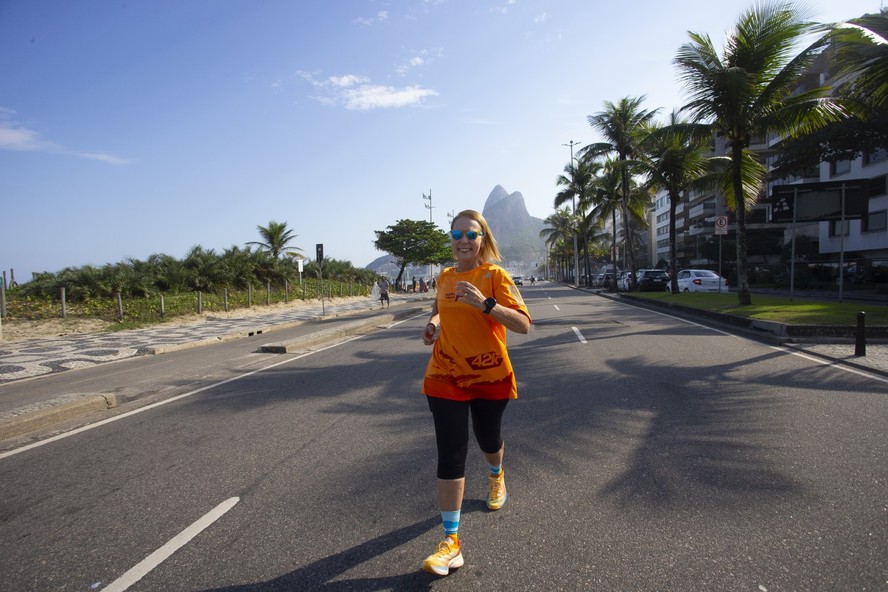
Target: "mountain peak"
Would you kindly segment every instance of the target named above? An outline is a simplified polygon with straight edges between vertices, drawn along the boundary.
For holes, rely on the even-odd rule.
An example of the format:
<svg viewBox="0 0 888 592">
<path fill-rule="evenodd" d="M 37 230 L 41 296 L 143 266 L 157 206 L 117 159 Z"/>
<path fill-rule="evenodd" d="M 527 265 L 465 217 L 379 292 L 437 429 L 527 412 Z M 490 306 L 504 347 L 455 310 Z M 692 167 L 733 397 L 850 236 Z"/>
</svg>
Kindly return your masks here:
<svg viewBox="0 0 888 592">
<path fill-rule="evenodd" d="M 489 224 L 493 233 L 496 237 L 506 264 L 537 261 L 545 258 L 539 254 L 545 252 L 544 242 L 538 237 L 545 224 L 543 220 L 530 216 L 523 195 L 519 192 L 510 193 L 500 185 L 496 185 L 487 199 L 482 214 Z"/>
</svg>

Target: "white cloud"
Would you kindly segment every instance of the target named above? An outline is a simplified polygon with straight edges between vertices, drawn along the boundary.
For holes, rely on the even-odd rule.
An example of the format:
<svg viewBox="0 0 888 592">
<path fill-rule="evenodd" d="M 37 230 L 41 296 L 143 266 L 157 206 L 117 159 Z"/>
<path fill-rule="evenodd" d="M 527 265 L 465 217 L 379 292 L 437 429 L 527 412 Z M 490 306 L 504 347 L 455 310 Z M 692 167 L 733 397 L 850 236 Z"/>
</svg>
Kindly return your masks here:
<svg viewBox="0 0 888 592">
<path fill-rule="evenodd" d="M 41 138 L 40 133 L 18 122 L 16 117 L 17 113 L 11 109 L 0 107 L 0 150 L 38 152 L 69 155 L 91 160 L 95 160 L 115 165 L 128 164 L 134 161 L 110 154 L 101 152 L 82 152 L 69 149 L 57 143 Z"/>
<path fill-rule="evenodd" d="M 95 160 L 109 164 L 116 165 L 121 165 L 132 164 L 134 161 L 130 159 L 123 158 L 112 154 L 102 153 L 76 152 L 70 151 L 66 151 L 67 154 L 90 160 Z"/>
<path fill-rule="evenodd" d="M 365 77 L 354 75 L 346 75 L 342 76 L 333 76 L 328 78 L 328 82 L 335 87 L 345 88 L 352 87 L 367 81 Z"/>
<path fill-rule="evenodd" d="M 360 17 L 354 20 L 357 24 L 363 27 L 370 27 L 378 23 L 383 23 L 388 21 L 389 12 L 384 10 L 383 11 L 379 11 L 372 17 Z"/>
<path fill-rule="evenodd" d="M 45 149 L 48 147 L 46 143 L 41 141 L 37 132 L 26 128 L 5 122 L 0 122 L 0 149 L 20 151 L 31 151 Z"/>
<path fill-rule="evenodd" d="M 498 13 L 502 15 L 507 15 L 511 6 L 514 6 L 517 2 L 517 0 L 507 0 L 503 5 L 494 7 L 489 10 L 493 13 Z"/>
<path fill-rule="evenodd" d="M 416 86 L 408 86 L 401 89 L 387 86 L 365 84 L 346 91 L 343 96 L 345 107 L 351 110 L 371 110 L 379 108 L 395 108 L 404 107 L 420 103 L 423 98 L 430 96 L 437 96 L 437 92 Z"/>
<path fill-rule="evenodd" d="M 299 75 L 322 93 L 312 97 L 320 103 L 332 105 L 340 105 L 350 110 L 372 110 L 382 108 L 400 108 L 419 104 L 424 98 L 439 95 L 436 91 L 415 85 L 398 88 L 390 86 L 372 84 L 368 78 L 362 76 L 350 74 L 329 77 L 324 80 L 317 80 L 311 73 L 300 71 Z"/>
<path fill-rule="evenodd" d="M 442 48 L 426 49 L 418 51 L 414 56 L 410 57 L 407 61 L 396 67 L 396 73 L 400 76 L 404 76 L 414 69 L 431 64 L 438 58 L 444 55 L 443 47 Z"/>
</svg>

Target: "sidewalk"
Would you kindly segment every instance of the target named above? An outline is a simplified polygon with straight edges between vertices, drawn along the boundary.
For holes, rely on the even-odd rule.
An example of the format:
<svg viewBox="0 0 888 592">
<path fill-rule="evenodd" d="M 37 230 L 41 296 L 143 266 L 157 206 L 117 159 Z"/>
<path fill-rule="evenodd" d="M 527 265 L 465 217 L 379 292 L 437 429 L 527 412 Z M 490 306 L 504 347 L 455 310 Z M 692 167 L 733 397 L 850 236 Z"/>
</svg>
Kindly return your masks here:
<svg viewBox="0 0 888 592">
<path fill-rule="evenodd" d="M 73 335 L 60 337 L 33 339 L 10 342 L 0 342 L 0 385 L 11 382 L 143 355 L 161 354 L 295 326 L 311 321 L 374 310 L 382 312 L 379 302 L 367 299 L 347 302 L 334 300 L 293 309 L 232 318 L 214 318 L 212 313 L 207 314 L 204 321 L 185 325 L 159 325 L 145 328 L 108 333 Z M 391 298 L 392 307 L 416 301 L 427 301 L 431 305 L 431 296 L 427 293 L 392 293 Z"/>
</svg>

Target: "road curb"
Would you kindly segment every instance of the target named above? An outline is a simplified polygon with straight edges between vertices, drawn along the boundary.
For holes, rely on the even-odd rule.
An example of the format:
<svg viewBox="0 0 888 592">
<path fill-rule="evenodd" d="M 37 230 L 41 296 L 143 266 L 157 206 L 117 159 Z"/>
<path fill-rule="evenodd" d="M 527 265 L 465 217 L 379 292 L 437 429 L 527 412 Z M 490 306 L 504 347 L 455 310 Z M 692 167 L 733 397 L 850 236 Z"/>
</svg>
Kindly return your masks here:
<svg viewBox="0 0 888 592">
<path fill-rule="evenodd" d="M 33 405 L 18 409 L 0 418 L 0 440 L 22 435 L 31 431 L 75 418 L 82 415 L 96 411 L 103 411 L 117 407 L 118 403 L 115 395 L 111 393 L 99 394 L 82 394 L 72 393 Z"/>
<path fill-rule="evenodd" d="M 298 351 L 302 351 L 321 344 L 325 344 L 335 340 L 364 333 L 371 329 L 381 328 L 395 321 L 417 315 L 428 308 L 426 307 L 412 307 L 404 310 L 400 310 L 390 313 L 379 314 L 371 318 L 344 323 L 316 332 L 286 341 L 264 344 L 259 347 L 259 351 L 265 353 L 292 353 Z"/>
</svg>

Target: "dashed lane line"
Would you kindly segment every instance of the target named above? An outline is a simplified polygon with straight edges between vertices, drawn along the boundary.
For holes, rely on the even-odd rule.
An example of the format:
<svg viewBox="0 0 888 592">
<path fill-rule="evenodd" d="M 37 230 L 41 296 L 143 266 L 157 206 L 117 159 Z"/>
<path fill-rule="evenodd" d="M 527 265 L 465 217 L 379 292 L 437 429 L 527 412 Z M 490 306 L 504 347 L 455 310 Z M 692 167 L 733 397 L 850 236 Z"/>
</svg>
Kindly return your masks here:
<svg viewBox="0 0 888 592">
<path fill-rule="evenodd" d="M 232 497 L 218 505 L 208 513 L 199 519 L 125 573 L 119 578 L 103 588 L 103 592 L 124 592 L 208 527 L 218 520 L 241 500 L 237 497 Z"/>
</svg>

